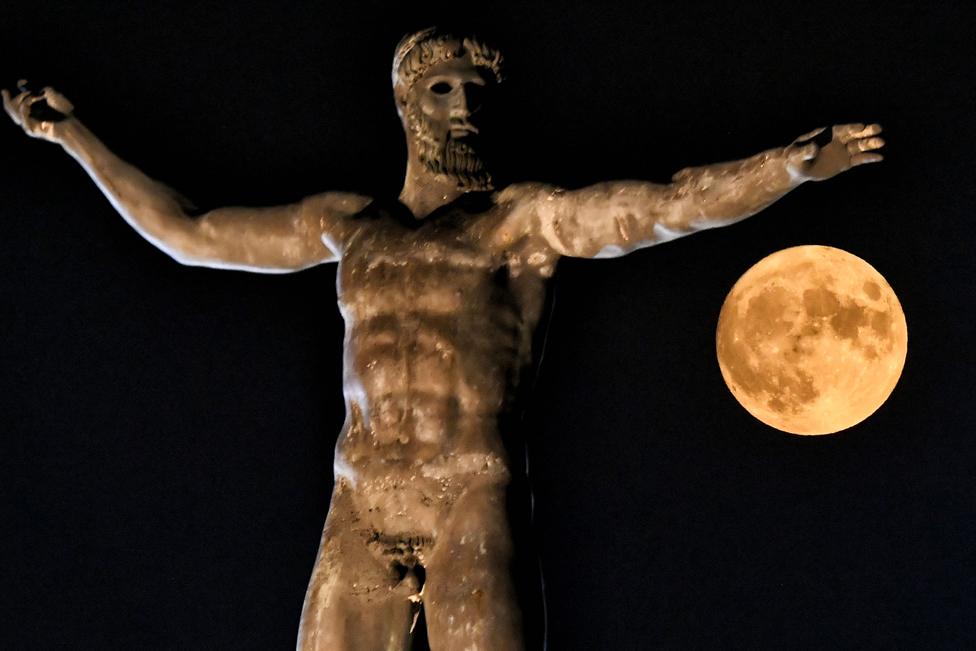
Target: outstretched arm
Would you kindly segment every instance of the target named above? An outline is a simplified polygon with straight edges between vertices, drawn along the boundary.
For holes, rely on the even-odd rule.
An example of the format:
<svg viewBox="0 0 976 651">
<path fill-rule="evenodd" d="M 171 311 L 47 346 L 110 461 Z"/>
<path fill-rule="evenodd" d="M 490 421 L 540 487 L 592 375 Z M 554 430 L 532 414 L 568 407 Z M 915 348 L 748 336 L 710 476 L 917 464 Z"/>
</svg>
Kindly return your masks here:
<svg viewBox="0 0 976 651">
<path fill-rule="evenodd" d="M 814 139 L 827 133 L 824 128 L 806 134 L 787 147 L 772 149 L 740 161 L 684 169 L 674 175 L 669 185 L 637 181 L 606 182 L 573 191 L 537 187 L 527 206 L 540 233 L 550 247 L 560 254 L 578 257 L 614 257 L 702 230 L 731 224 L 758 212 L 804 182 L 829 178 L 854 166 L 882 160 L 882 156 L 874 151 L 883 146 L 880 125 L 851 124 L 832 127 L 830 142 L 821 147 Z"/>
<path fill-rule="evenodd" d="M 168 187 L 152 179 L 114 154 L 74 116 L 72 104 L 56 91 L 46 88 L 38 94 L 25 90 L 13 98 L 6 90 L 2 91 L 4 106 L 11 118 L 31 136 L 58 143 L 77 160 L 127 222 L 147 240 L 182 264 L 270 273 L 291 272 L 334 260 L 340 255 L 347 228 L 343 218 L 361 210 L 369 200 L 357 195 L 332 193 L 311 197 L 299 203 L 273 208 L 220 208 L 193 219 L 187 213 L 188 203 Z"/>
</svg>

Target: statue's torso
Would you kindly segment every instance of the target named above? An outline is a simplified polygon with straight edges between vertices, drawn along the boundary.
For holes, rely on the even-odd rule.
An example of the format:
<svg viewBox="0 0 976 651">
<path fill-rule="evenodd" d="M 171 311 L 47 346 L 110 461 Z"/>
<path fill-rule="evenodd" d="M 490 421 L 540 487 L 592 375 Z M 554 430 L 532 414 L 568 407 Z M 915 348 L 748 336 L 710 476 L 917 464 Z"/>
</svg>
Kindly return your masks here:
<svg viewBox="0 0 976 651">
<path fill-rule="evenodd" d="M 547 279 L 552 273 L 554 260 L 535 249 L 530 237 L 512 227 L 508 209 L 489 200 L 480 205 L 460 201 L 419 222 L 393 207 L 370 206 L 357 217 L 339 266 L 338 301 L 346 324 L 344 380 L 348 417 L 337 449 L 336 472 L 358 483 L 401 481 L 454 482 L 461 475 L 505 480 L 508 471 L 500 434 L 500 424 L 516 410 L 519 381 L 532 365 L 532 338 L 543 312 Z"/>
</svg>

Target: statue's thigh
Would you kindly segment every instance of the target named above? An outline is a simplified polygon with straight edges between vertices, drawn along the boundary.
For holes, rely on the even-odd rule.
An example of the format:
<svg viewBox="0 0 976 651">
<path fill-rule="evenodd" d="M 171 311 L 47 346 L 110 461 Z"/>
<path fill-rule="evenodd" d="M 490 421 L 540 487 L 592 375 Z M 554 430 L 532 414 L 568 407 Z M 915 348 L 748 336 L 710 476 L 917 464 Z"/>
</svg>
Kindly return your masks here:
<svg viewBox="0 0 976 651">
<path fill-rule="evenodd" d="M 415 607 L 410 597 L 416 595 L 419 587 L 413 573 L 405 575 L 368 547 L 369 530 L 357 513 L 350 495 L 342 484 L 337 484 L 302 612 L 298 644 L 299 651 L 407 651 L 410 647 L 412 625 Z"/>
<path fill-rule="evenodd" d="M 437 539 L 435 550 L 426 563 L 426 580 L 423 593 L 424 609 L 431 648 L 440 651 L 458 651 L 470 649 L 497 651 L 506 651 L 523 648 L 520 615 L 511 576 L 512 546 L 506 515 L 504 487 L 490 486 L 469 488 L 454 505 Z"/>
</svg>

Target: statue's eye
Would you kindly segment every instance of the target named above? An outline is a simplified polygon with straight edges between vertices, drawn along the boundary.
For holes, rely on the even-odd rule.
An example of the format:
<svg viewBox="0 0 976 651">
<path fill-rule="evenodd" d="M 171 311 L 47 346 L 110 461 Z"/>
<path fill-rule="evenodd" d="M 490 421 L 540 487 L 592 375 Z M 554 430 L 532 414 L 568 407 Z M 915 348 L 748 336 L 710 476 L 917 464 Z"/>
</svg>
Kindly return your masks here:
<svg viewBox="0 0 976 651">
<path fill-rule="evenodd" d="M 434 84 L 429 89 L 434 93 L 440 95 L 445 95 L 451 92 L 452 86 L 448 83 L 443 81 Z"/>
</svg>

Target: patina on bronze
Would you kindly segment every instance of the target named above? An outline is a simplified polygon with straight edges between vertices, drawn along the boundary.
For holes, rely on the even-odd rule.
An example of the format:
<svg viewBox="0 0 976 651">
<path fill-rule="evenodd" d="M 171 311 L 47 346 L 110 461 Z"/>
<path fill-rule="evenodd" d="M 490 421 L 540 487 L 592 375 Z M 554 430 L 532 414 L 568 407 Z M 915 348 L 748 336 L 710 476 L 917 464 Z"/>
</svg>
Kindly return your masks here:
<svg viewBox="0 0 976 651">
<path fill-rule="evenodd" d="M 344 387 L 347 415 L 336 450 L 334 494 L 301 617 L 299 649 L 408 649 L 419 609 L 424 608 L 431 647 L 440 651 L 524 649 L 521 618 L 509 570 L 513 549 L 504 501 L 513 473 L 502 441 L 505 424 L 522 407 L 517 389 L 531 367 L 533 334 L 543 313 L 546 286 L 561 256 L 612 257 L 750 217 L 805 181 L 826 179 L 859 164 L 881 161 L 879 125 L 847 124 L 810 132 L 790 144 L 739 161 L 684 169 L 665 185 L 642 181 L 607 182 L 573 191 L 533 182 L 497 188 L 479 150 L 482 100 L 501 79 L 501 55 L 483 42 L 428 29 L 406 37 L 397 49 L 393 69 L 394 94 L 409 146 L 406 177 L 399 203 L 336 191 L 311 196 L 293 205 L 269 208 L 221 208 L 192 219 L 179 196 L 114 155 L 73 115 L 73 105 L 53 89 L 2 94 L 6 111 L 29 135 L 55 142 L 76 158 L 125 219 L 146 239 L 182 264 L 270 273 L 289 272 L 337 261 L 339 307 L 345 320 Z"/>
</svg>

